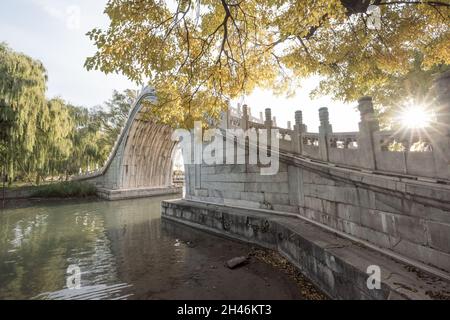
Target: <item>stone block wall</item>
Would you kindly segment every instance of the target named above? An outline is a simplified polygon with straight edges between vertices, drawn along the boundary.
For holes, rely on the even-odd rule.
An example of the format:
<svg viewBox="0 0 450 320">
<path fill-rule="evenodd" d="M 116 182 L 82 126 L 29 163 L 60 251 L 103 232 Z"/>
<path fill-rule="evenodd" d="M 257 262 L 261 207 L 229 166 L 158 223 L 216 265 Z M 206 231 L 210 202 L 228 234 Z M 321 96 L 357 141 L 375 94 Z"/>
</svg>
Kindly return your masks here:
<svg viewBox="0 0 450 320">
<path fill-rule="evenodd" d="M 423 183 L 411 182 L 402 182 L 373 176 L 369 174 L 358 177 L 343 176 L 339 179 L 333 179 L 331 174 L 303 170 L 303 179 L 304 205 L 299 208 L 299 212 L 302 216 L 337 230 L 374 244 L 379 247 L 391 250 L 411 259 L 429 264 L 443 270 L 450 271 L 450 202 L 450 191 L 447 187 L 431 186 Z M 358 183 L 354 178 L 362 178 L 363 182 Z"/>
<path fill-rule="evenodd" d="M 220 204 L 229 206 L 269 210 L 297 214 L 309 220 L 332 229 L 368 242 L 380 248 L 386 249 L 412 260 L 421 262 L 450 273 L 450 186 L 360 172 L 326 165 L 309 163 L 301 164 L 284 160 L 280 165 L 280 171 L 275 176 L 262 176 L 257 165 L 191 165 L 186 167 L 186 199 Z"/>
<path fill-rule="evenodd" d="M 196 199 L 204 201 L 227 205 L 278 210 L 290 209 L 288 174 L 287 165 L 281 164 L 279 172 L 275 175 L 269 176 L 260 175 L 258 165 L 216 165 L 211 166 L 203 165 L 199 166 L 193 165 L 188 166 L 186 176 L 187 190 L 186 198 Z M 197 171 L 197 179 L 200 175 L 200 187 L 196 189 L 192 182 L 196 177 L 195 171 Z"/>
</svg>

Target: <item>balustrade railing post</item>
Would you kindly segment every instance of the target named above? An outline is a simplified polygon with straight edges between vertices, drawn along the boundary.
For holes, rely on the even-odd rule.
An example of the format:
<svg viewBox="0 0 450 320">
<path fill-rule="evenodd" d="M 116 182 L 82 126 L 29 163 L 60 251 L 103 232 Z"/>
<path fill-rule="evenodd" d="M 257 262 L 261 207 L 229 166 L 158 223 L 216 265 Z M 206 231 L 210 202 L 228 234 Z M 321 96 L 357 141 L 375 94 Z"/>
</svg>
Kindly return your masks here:
<svg viewBox="0 0 450 320">
<path fill-rule="evenodd" d="M 439 177 L 450 179 L 450 70 L 444 73 L 439 75 L 435 78 L 433 87 L 432 89 L 435 96 L 435 104 L 434 108 L 436 113 L 436 122 L 432 124 L 434 130 L 430 130 L 434 157 L 437 168 L 437 173 Z"/>
<path fill-rule="evenodd" d="M 242 117 L 240 122 L 241 126 L 241 128 L 245 133 L 249 128 L 250 110 L 248 106 L 247 105 L 243 105 L 242 113 Z M 247 138 L 246 138 L 244 143 L 245 155 L 245 163 L 248 164 L 250 149 L 249 151 L 250 146 L 247 141 Z"/>
<path fill-rule="evenodd" d="M 372 100 L 372 97 L 363 97 L 358 100 L 358 109 L 360 113 L 361 117 L 361 122 L 359 123 L 358 146 L 359 156 L 361 167 L 368 169 L 375 170 L 376 168 L 376 152 L 380 152 L 381 148 L 375 147 L 378 145 L 375 141 L 375 137 L 374 133 L 379 131 L 379 123 L 374 111 Z"/>
<path fill-rule="evenodd" d="M 241 129 L 245 131 L 248 130 L 249 126 L 249 119 L 248 106 L 246 105 L 244 105 L 242 110 L 241 125 Z"/>
<path fill-rule="evenodd" d="M 333 131 L 332 132 L 332 127 L 329 121 L 329 115 L 328 108 L 325 107 L 320 109 L 319 110 L 320 125 L 319 130 L 319 147 L 320 151 L 321 159 L 325 161 L 329 161 L 329 148 L 328 137 Z"/>
<path fill-rule="evenodd" d="M 296 111 L 295 114 L 295 119 L 294 132 L 292 141 L 293 145 L 293 152 L 300 154 L 302 154 L 303 147 L 302 134 L 304 131 L 304 129 L 302 111 Z"/>
<path fill-rule="evenodd" d="M 273 125 L 271 110 L 270 108 L 266 108 L 265 111 L 265 121 L 264 123 L 267 134 L 267 140 L 266 144 L 268 149 L 270 150 L 271 146 L 271 132 Z"/>
<path fill-rule="evenodd" d="M 289 201 L 291 206 L 298 206 L 303 207 L 305 204 L 304 184 L 303 171 L 300 167 L 292 166 L 288 166 L 289 184 Z M 306 132 L 306 127 L 303 123 L 303 118 L 302 111 L 299 110 L 295 112 L 295 123 L 293 132 L 292 137 L 292 151 L 298 154 L 302 154 L 303 148 L 303 133 Z"/>
</svg>

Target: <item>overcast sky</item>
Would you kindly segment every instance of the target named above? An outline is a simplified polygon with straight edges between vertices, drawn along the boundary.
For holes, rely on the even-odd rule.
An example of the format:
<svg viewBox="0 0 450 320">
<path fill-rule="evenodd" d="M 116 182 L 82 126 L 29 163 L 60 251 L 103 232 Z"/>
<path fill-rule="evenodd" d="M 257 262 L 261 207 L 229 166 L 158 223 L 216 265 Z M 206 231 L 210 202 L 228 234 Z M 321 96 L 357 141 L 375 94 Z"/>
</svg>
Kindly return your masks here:
<svg viewBox="0 0 450 320">
<path fill-rule="evenodd" d="M 24 53 L 42 61 L 47 69 L 49 78 L 48 87 L 48 98 L 58 96 L 76 105 L 82 105 L 88 107 L 99 105 L 110 97 L 114 89 L 123 90 L 129 88 L 135 89 L 139 87 L 120 75 L 105 75 L 100 72 L 88 71 L 83 67 L 86 57 L 93 55 L 95 48 L 85 34 L 95 27 L 108 27 L 108 18 L 102 13 L 108 0 L 10 0 L 0 2 L 0 42 L 5 42 L 13 49 Z M 335 131 L 358 131 L 359 114 L 355 109 L 356 103 L 348 105 L 333 101 L 328 97 L 324 97 L 311 101 L 308 94 L 317 84 L 317 79 L 308 79 L 294 97 L 289 99 L 273 96 L 271 92 L 258 90 L 244 100 L 251 108 L 253 114 L 259 117 L 259 112 L 263 112 L 266 107 L 272 108 L 272 114 L 277 117 L 278 126 L 285 127 L 288 120 L 294 122 L 294 110 L 302 110 L 304 114 L 304 121 L 312 132 L 316 131 L 319 124 L 318 109 L 322 107 L 329 107 L 331 122 Z"/>
</svg>

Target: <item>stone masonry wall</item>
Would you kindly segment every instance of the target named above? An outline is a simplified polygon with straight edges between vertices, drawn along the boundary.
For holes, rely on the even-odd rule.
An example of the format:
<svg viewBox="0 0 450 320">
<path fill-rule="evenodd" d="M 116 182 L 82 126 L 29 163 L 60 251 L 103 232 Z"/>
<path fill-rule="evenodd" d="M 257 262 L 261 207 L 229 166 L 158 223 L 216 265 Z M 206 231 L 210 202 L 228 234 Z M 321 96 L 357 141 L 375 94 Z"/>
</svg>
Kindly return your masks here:
<svg viewBox="0 0 450 320">
<path fill-rule="evenodd" d="M 381 248 L 387 249 L 406 257 L 433 266 L 450 273 L 450 190 L 447 186 L 389 177 L 315 164 L 301 164 L 286 160 L 282 160 L 279 173 L 273 176 L 264 176 L 259 174 L 259 168 L 255 165 L 190 165 L 186 167 L 186 199 L 222 204 L 232 206 L 272 210 L 299 214 L 305 218 L 371 243 Z"/>
</svg>

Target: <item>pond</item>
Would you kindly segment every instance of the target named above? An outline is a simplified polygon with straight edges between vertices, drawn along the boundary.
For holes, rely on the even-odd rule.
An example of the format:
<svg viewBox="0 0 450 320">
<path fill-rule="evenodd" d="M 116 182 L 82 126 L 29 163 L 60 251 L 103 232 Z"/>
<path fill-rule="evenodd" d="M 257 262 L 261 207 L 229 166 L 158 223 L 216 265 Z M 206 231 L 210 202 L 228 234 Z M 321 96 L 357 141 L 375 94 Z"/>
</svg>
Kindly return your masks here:
<svg viewBox="0 0 450 320">
<path fill-rule="evenodd" d="M 168 197 L 119 201 L 115 202 L 96 200 L 83 201 L 33 202 L 28 206 L 0 210 L 0 299 L 302 299 L 301 291 L 297 283 L 287 274 L 260 260 L 254 260 L 246 266 L 233 270 L 226 268 L 224 264 L 229 259 L 248 254 L 252 249 L 250 245 L 230 240 L 161 219 L 160 202 Z"/>
</svg>

